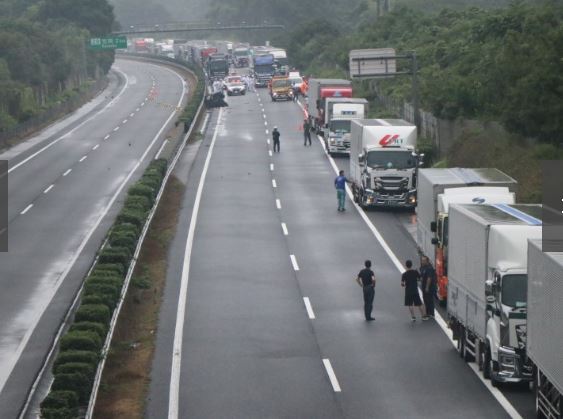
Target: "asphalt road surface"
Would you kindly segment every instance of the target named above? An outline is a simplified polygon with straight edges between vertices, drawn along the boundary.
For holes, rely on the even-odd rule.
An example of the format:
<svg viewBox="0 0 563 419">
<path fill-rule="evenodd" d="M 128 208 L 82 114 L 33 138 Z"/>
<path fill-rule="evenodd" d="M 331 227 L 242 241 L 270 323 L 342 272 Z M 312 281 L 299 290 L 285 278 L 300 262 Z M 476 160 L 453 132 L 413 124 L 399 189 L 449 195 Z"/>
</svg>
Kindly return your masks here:
<svg viewBox="0 0 563 419">
<path fill-rule="evenodd" d="M 164 127 L 172 123 L 176 106 L 184 99 L 184 80 L 177 74 L 166 68 L 131 61 L 117 60 L 108 89 L 94 101 L 67 119 L 50 127 L 35 138 L 0 155 L 0 159 L 9 159 L 9 252 L 0 254 L 0 400 L 0 418 L 16 417 L 52 343 L 55 335 L 98 249 L 122 202 L 127 186 L 137 179 L 159 148 Z"/>
<path fill-rule="evenodd" d="M 435 321 L 411 323 L 400 285 L 400 261 L 418 255 L 409 233 L 414 221 L 410 213 L 399 214 L 372 212 L 362 216 L 348 199 L 346 213 L 338 213 L 334 185 L 335 170 L 318 140 L 310 147 L 303 147 L 302 110 L 293 102 L 272 103 L 265 89 L 244 96 L 229 98 L 229 108 L 214 112 L 192 167 L 181 169 L 187 188 L 177 233 L 170 254 L 167 284 L 160 319 L 146 416 L 150 418 L 354 418 L 476 418 L 519 417 L 499 391 L 486 387 L 476 373 L 459 358 L 443 328 Z M 377 279 L 373 323 L 364 321 L 361 289 L 354 280 L 365 259 L 372 259 Z M 281 153 L 272 153 L 271 130 L 277 125 L 281 133 Z M 368 223 L 375 224 L 382 236 L 378 239 Z"/>
</svg>

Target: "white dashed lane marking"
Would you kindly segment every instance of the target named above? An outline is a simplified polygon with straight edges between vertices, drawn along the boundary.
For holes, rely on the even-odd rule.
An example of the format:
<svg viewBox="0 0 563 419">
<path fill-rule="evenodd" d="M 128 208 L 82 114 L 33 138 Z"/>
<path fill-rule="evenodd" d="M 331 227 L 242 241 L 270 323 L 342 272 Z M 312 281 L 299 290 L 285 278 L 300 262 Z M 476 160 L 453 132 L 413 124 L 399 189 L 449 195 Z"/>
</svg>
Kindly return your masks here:
<svg viewBox="0 0 563 419">
<path fill-rule="evenodd" d="M 45 194 L 49 193 L 52 188 L 53 190 L 54 185 L 53 184 L 51 185 L 42 192 Z"/>
<path fill-rule="evenodd" d="M 70 173 L 71 173 L 72 169 L 68 169 L 68 170 L 64 172 L 62 176 L 65 177 Z"/>
<path fill-rule="evenodd" d="M 21 213 L 19 214 L 24 215 L 33 207 L 33 204 L 28 205 Z"/>
</svg>

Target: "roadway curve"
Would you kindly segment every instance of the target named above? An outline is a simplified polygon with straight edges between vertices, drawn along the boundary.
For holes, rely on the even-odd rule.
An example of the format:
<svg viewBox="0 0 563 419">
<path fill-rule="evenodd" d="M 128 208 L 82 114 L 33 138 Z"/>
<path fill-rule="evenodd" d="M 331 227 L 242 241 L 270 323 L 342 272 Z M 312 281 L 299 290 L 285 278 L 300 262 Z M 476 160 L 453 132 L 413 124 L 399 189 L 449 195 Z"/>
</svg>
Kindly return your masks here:
<svg viewBox="0 0 563 419">
<path fill-rule="evenodd" d="M 394 237 L 391 250 L 375 237 L 365 220 L 378 219 L 379 213 L 370 213 L 366 219 L 348 200 L 346 213 L 336 212 L 336 195 L 332 182 L 336 173 L 319 142 L 304 148 L 301 127 L 303 112 L 295 103 L 272 103 L 265 90 L 229 99 L 230 107 L 214 113 L 189 177 L 179 227 L 170 254 L 168 277 L 160 318 L 146 416 L 177 418 L 344 418 L 402 418 L 425 417 L 439 418 L 510 417 L 472 370 L 460 360 L 447 335 L 435 321 L 411 323 L 400 285 L 400 264 L 389 251 L 404 250 L 400 258 L 417 255 L 400 217 L 385 227 L 384 234 Z M 354 281 L 366 257 L 374 262 L 377 281 L 374 316 L 376 322 L 368 323 L 363 319 L 361 290 Z M 271 154 L 270 131 L 276 124 L 282 133 L 281 154 Z M 200 183 L 200 176 L 206 171 L 205 183 Z"/>
<path fill-rule="evenodd" d="M 106 233 L 121 205 L 127 187 L 139 177 L 160 146 L 162 133 L 173 123 L 176 106 L 185 100 L 185 83 L 182 77 L 168 68 L 136 61 L 118 60 L 110 76 L 111 82 L 107 90 L 93 102 L 66 120 L 56 124 L 35 138 L 0 155 L 0 159 L 9 159 L 9 252 L 0 254 L 0 390 L 0 417 L 16 417 L 53 341 L 54 337 L 84 278 Z"/>
</svg>

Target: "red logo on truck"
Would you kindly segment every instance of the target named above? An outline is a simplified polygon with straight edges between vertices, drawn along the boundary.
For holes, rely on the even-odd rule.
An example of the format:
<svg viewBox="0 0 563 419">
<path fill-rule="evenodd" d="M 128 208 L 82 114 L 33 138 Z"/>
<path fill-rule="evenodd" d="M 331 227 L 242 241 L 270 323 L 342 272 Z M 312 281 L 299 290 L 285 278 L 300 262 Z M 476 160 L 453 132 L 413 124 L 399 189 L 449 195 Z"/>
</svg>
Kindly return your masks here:
<svg viewBox="0 0 563 419">
<path fill-rule="evenodd" d="M 399 135 L 397 134 L 395 135 L 386 135 L 380 139 L 379 144 L 384 147 L 398 143 L 399 143 Z"/>
</svg>

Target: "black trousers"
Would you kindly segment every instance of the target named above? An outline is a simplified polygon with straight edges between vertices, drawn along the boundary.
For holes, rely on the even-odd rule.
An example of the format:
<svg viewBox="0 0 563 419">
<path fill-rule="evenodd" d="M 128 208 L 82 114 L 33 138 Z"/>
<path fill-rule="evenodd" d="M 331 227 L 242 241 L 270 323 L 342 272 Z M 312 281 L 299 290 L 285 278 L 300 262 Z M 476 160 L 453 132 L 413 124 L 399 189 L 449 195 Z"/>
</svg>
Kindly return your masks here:
<svg viewBox="0 0 563 419">
<path fill-rule="evenodd" d="M 279 152 L 280 150 L 280 140 L 278 139 L 279 140 L 274 139 L 273 142 L 273 151 L 276 152 L 276 151 Z"/>
<path fill-rule="evenodd" d="M 424 292 L 423 290 L 423 300 L 426 310 L 426 314 L 430 316 L 434 316 L 434 296 L 435 292 L 432 291 L 428 292 Z"/>
<path fill-rule="evenodd" d="M 307 130 L 304 134 L 304 145 L 307 145 L 307 142 L 310 146 L 311 144 L 311 136 L 310 131 Z"/>
<path fill-rule="evenodd" d="M 370 318 L 371 318 L 372 308 L 373 310 L 374 291 L 374 287 L 372 286 L 364 286 L 363 288 L 364 306 L 364 312 L 366 320 Z"/>
</svg>

